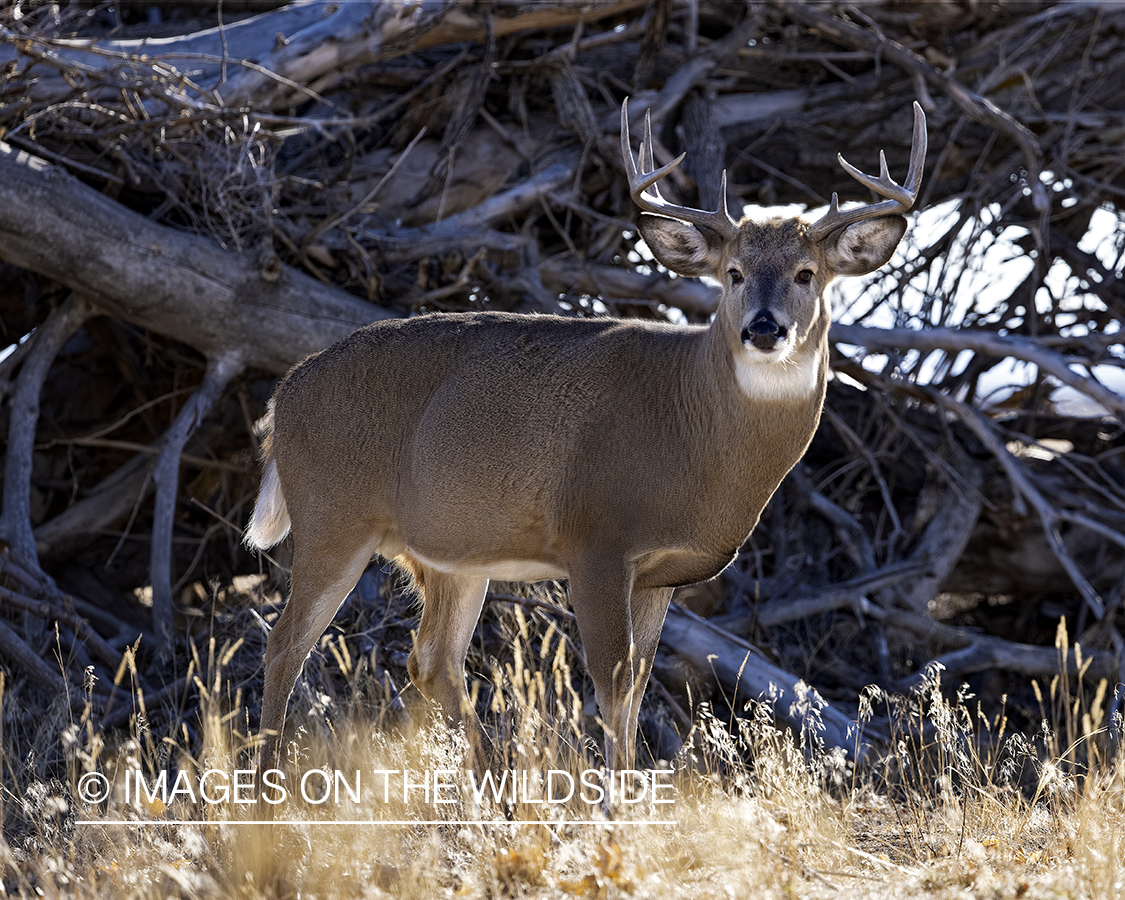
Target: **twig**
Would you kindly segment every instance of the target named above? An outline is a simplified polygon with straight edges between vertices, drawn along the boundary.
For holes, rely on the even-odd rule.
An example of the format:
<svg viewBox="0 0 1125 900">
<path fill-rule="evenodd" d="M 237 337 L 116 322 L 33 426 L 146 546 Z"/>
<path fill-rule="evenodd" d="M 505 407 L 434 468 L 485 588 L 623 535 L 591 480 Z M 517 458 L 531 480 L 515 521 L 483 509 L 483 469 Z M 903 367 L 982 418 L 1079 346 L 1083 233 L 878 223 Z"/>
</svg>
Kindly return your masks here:
<svg viewBox="0 0 1125 900">
<path fill-rule="evenodd" d="M 523 597 L 507 594 L 491 594 L 487 595 L 489 600 L 527 607 L 531 609 L 548 612 L 573 624 L 577 619 L 572 612 L 556 604 L 527 597 Z M 586 659 L 583 649 L 575 644 L 565 632 L 560 630 L 559 634 L 569 650 L 584 668 L 586 666 Z"/>
<path fill-rule="evenodd" d="M 1002 466 L 1016 492 L 1030 503 L 1040 518 L 1048 544 L 1095 617 L 1100 621 L 1105 613 L 1105 604 L 1066 549 L 1058 529 L 1060 515 L 1035 486 L 1030 475 L 999 439 L 992 426 L 977 409 L 936 391 L 926 390 L 932 400 L 954 413 L 976 435 Z"/>
<path fill-rule="evenodd" d="M 829 405 L 824 408 L 824 415 L 841 436 L 852 452 L 861 454 L 867 462 L 892 522 L 892 532 L 888 542 L 893 549 L 903 532 L 902 524 L 881 467 L 875 455 L 854 430 Z"/>
<path fill-rule="evenodd" d="M 382 230 L 366 229 L 357 231 L 357 237 L 377 243 L 384 259 L 391 262 L 402 262 L 440 254 L 449 250 L 486 247 L 512 251 L 528 242 L 523 236 L 484 230 L 496 221 L 518 213 L 538 203 L 541 196 L 547 195 L 569 183 L 574 175 L 573 165 L 557 162 L 518 185 L 491 197 L 477 206 L 430 225 Z"/>
<path fill-rule="evenodd" d="M 170 400 L 182 394 L 191 392 L 192 388 L 182 388 L 177 390 L 170 391 L 147 401 L 136 407 L 132 408 L 109 424 L 71 440 L 75 442 L 103 437 L 108 434 L 119 429 L 136 416 L 165 401 Z M 53 440 L 41 445 L 44 449 L 68 442 L 65 441 Z"/>
<path fill-rule="evenodd" d="M 1073 675 L 1078 672 L 1078 657 L 1073 647 L 1068 648 L 1063 658 L 1057 648 L 1025 644 L 993 636 L 979 634 L 939 622 L 928 616 L 902 609 L 886 609 L 882 621 L 888 627 L 910 632 L 928 641 L 938 640 L 958 645 L 957 649 L 937 656 L 897 683 L 896 690 L 907 692 L 921 684 L 928 669 L 936 662 L 941 663 L 951 675 L 961 676 L 996 668 L 1002 668 L 1025 675 L 1038 676 L 1057 674 L 1061 661 Z M 1119 671 L 1115 652 L 1082 648 L 1083 665 L 1090 660 L 1089 674 L 1093 677 L 1111 677 Z"/>
<path fill-rule="evenodd" d="M 820 33 L 847 45 L 872 51 L 941 88 L 968 118 L 1001 132 L 1020 148 L 1028 171 L 1027 181 L 1036 211 L 1045 216 L 1050 207 L 1046 189 L 1040 177 L 1042 170 L 1042 152 L 1038 140 L 1031 131 L 985 97 L 978 95 L 959 82 L 951 75 L 939 70 L 911 50 L 877 32 L 866 29 L 824 12 L 810 4 L 787 0 L 768 0 L 769 3 L 797 21 L 814 28 Z"/>
<path fill-rule="evenodd" d="M 983 478 L 980 466 L 973 462 L 953 435 L 947 435 L 946 445 L 956 466 L 946 463 L 956 477 L 946 476 L 944 489 L 940 491 L 945 501 L 940 503 L 908 558 L 926 570 L 922 576 L 885 589 L 876 598 L 882 607 L 889 607 L 895 602 L 903 603 L 917 612 L 927 611 L 931 602 L 956 567 L 971 539 L 984 504 L 981 488 Z M 903 422 L 899 428 L 908 429 Z"/>
<path fill-rule="evenodd" d="M 59 673 L 46 662 L 4 621 L 0 619 L 0 655 L 10 662 L 14 670 L 26 675 L 50 696 L 55 697 L 61 693 L 70 695 L 70 709 L 80 709 L 83 705 L 79 692 L 71 693 L 72 688 Z"/>
<path fill-rule="evenodd" d="M 572 623 L 577 622 L 574 614 L 569 610 L 557 604 L 528 597 L 520 597 L 516 595 L 489 593 L 488 599 L 515 605 L 525 606 L 532 609 L 538 609 L 547 611 Z"/>
<path fill-rule="evenodd" d="M 348 211 L 327 217 L 306 235 L 302 239 L 302 247 L 308 247 L 323 233 L 335 225 L 346 221 L 352 216 L 362 211 L 377 195 L 387 181 L 392 178 L 409 155 L 426 133 L 426 128 L 422 127 L 398 157 L 389 169 L 363 199 L 358 202 Z"/>
<path fill-rule="evenodd" d="M 153 471 L 156 493 L 150 561 L 150 573 L 153 595 L 153 617 L 158 639 L 165 650 L 170 650 L 173 636 L 173 606 L 171 572 L 171 547 L 180 458 L 185 443 L 211 407 L 226 384 L 242 370 L 243 360 L 233 353 L 210 359 L 201 386 L 185 404 L 166 434 Z"/>
<path fill-rule="evenodd" d="M 879 609 L 867 600 L 867 594 L 927 573 L 922 563 L 907 561 L 890 564 L 868 572 L 857 578 L 836 584 L 825 590 L 803 596 L 777 598 L 759 605 L 753 611 L 711 619 L 717 626 L 737 635 L 746 635 L 754 624 L 770 627 L 847 607 L 853 607 L 874 618 L 880 618 Z"/>
<path fill-rule="evenodd" d="M 456 294 L 463 290 L 468 283 L 474 269 L 483 258 L 486 252 L 482 249 L 477 251 L 462 267 L 457 277 L 453 282 L 434 289 L 412 299 L 412 303 L 415 307 L 434 303 Z"/>
<path fill-rule="evenodd" d="M 1009 357 L 1031 362 L 1066 385 L 1086 394 L 1110 411 L 1125 417 L 1125 397 L 1109 390 L 1096 381 L 1074 372 L 1061 354 L 1045 346 L 1038 340 L 966 329 L 936 328 L 917 330 L 900 328 L 884 329 L 854 325 L 832 324 L 831 340 L 871 348 L 926 351 L 941 350 L 954 354 L 966 350 L 1003 359 Z M 1125 335 L 1118 333 L 1108 344 L 1125 342 Z"/>
<path fill-rule="evenodd" d="M 63 166 L 72 171 L 84 174 L 105 181 L 118 187 L 124 187 L 125 180 L 110 171 L 92 166 L 50 150 L 33 141 L 24 139 L 17 135 L 9 134 L 4 139 L 13 145 L 34 155 L 50 160 Z"/>
<path fill-rule="evenodd" d="M 55 441 L 56 444 L 65 445 L 96 447 L 126 451 L 144 455 L 158 455 L 163 451 L 161 446 L 141 444 L 136 442 L 103 438 L 80 437 Z M 214 469 L 242 475 L 254 472 L 254 467 L 224 460 L 212 459 L 181 452 L 179 459 L 182 464 L 201 469 Z"/>
<path fill-rule="evenodd" d="M 196 681 L 187 676 L 183 676 L 151 693 L 141 692 L 143 707 L 150 720 L 154 717 L 154 713 L 166 702 L 184 693 Z M 110 702 L 98 724 L 99 730 L 106 731 L 125 723 L 137 711 L 133 706 L 127 705 L 114 710 Z M 136 693 L 130 692 L 130 697 L 136 698 Z"/>
<path fill-rule="evenodd" d="M 0 515 L 0 538 L 8 542 L 17 561 L 34 573 L 40 568 L 31 523 L 31 488 L 32 460 L 42 387 L 51 366 L 66 340 L 78 329 L 93 312 L 93 308 L 73 294 L 64 303 L 52 312 L 29 340 L 35 342 L 20 370 L 12 400 L 4 474 L 3 506 Z"/>
<path fill-rule="evenodd" d="M 101 660 L 115 669 L 121 661 L 121 655 L 106 643 L 104 639 L 79 615 L 48 601 L 30 598 L 4 587 L 0 585 L 0 598 L 17 608 L 29 612 L 46 621 L 57 620 L 71 629 L 80 640 L 93 650 Z"/>
<path fill-rule="evenodd" d="M 876 559 L 874 550 L 868 537 L 862 526 L 854 516 L 813 487 L 802 464 L 798 464 L 790 473 L 793 483 L 808 506 L 826 518 L 835 528 L 838 535 L 848 548 L 853 559 L 861 571 L 868 571 L 876 569 Z"/>
</svg>

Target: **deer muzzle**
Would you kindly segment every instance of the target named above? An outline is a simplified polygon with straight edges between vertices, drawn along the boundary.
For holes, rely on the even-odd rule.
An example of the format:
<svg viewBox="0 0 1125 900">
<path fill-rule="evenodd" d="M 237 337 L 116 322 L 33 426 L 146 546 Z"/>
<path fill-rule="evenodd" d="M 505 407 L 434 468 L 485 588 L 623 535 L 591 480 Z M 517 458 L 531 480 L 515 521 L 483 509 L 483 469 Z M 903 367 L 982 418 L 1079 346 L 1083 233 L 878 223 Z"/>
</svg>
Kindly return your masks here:
<svg viewBox="0 0 1125 900">
<path fill-rule="evenodd" d="M 784 326 L 780 325 L 771 313 L 767 311 L 762 311 L 750 323 L 743 328 L 741 338 L 744 344 L 751 344 L 757 349 L 764 352 L 771 352 L 777 349 L 777 345 L 785 340 L 787 336 L 787 330 Z"/>
</svg>

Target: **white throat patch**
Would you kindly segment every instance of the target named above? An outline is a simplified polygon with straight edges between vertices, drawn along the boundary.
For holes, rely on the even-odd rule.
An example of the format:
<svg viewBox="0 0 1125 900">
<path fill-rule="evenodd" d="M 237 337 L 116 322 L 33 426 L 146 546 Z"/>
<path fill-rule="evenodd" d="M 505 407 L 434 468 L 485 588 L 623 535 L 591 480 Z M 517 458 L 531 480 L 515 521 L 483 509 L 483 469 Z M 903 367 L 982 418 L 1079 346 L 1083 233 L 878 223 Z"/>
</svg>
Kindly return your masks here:
<svg viewBox="0 0 1125 900">
<path fill-rule="evenodd" d="M 819 353 L 807 353 L 798 358 L 773 361 L 763 358 L 759 351 L 744 347 L 736 354 L 735 363 L 736 376 L 740 388 L 746 396 L 752 399 L 790 401 L 807 399 L 816 389 L 819 370 Z"/>
</svg>

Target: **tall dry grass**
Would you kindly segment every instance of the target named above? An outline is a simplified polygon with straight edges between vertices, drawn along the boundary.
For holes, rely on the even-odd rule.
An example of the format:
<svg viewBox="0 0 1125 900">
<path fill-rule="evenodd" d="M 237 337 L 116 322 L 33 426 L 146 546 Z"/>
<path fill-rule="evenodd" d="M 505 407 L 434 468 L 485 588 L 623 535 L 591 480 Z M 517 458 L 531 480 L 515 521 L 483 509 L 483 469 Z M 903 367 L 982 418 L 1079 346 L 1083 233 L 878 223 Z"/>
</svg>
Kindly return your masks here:
<svg viewBox="0 0 1125 900">
<path fill-rule="evenodd" d="M 252 749 L 243 697 L 224 675 L 235 645 L 214 646 L 193 662 L 202 712 L 158 737 L 141 715 L 130 739 L 114 744 L 79 722 L 52 732 L 67 764 L 66 778 L 51 779 L 41 761 L 49 747 L 17 758 L 8 736 L 0 734 L 1 871 L 6 892 L 19 897 L 235 898 L 476 897 L 1097 897 L 1125 896 L 1125 765 L 1108 755 L 1104 685 L 1088 693 L 1063 675 L 1040 689 L 1044 727 L 1037 735 L 1009 735 L 1004 715 L 989 717 L 965 690 L 948 696 L 935 676 L 912 697 L 865 697 L 892 710 L 893 743 L 877 768 L 857 772 L 817 744 L 815 730 L 801 736 L 777 728 L 767 707 L 759 706 L 735 722 L 721 721 L 706 707 L 695 709 L 695 726 L 667 779 L 669 804 L 605 804 L 576 798 L 548 804 L 540 781 L 551 769 L 575 773 L 598 767 L 581 697 L 575 693 L 561 634 L 532 633 L 516 609 L 511 661 L 496 669 L 489 727 L 499 738 L 494 774 L 513 769 L 530 774 L 528 795 L 503 802 L 473 799 L 463 744 L 436 729 L 406 739 L 390 728 L 390 708 L 373 704 L 358 684 L 351 697 L 315 697 L 295 712 L 287 746 L 287 787 L 312 770 L 361 773 L 362 793 L 317 804 L 295 796 L 276 806 L 207 802 L 185 790 L 167 800 L 125 797 L 126 774 L 141 771 L 148 784 L 167 771 L 169 786 L 194 784 L 207 769 L 230 774 L 247 767 Z M 114 790 L 103 803 L 82 804 L 78 786 L 89 772 L 105 775 Z M 376 774 L 383 770 L 453 783 L 439 804 L 433 791 L 403 790 L 402 776 Z M 6 695 L 0 680 L 0 715 L 20 700 Z"/>
</svg>

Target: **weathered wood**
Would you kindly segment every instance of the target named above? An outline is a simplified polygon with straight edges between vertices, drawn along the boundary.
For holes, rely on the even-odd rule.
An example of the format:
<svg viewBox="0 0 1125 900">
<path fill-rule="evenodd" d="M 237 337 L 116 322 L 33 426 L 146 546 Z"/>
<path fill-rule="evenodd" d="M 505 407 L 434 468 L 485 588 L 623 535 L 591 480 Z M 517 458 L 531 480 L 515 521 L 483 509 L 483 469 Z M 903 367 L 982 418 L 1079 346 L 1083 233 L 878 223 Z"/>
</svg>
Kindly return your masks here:
<svg viewBox="0 0 1125 900">
<path fill-rule="evenodd" d="M 1121 286 L 1108 259 L 1087 250 L 1093 217 L 1120 205 L 1125 164 L 1113 151 L 1125 52 L 1119 46 L 1125 11 L 1092 2 L 974 10 L 962 4 L 950 20 L 900 4 L 865 4 L 861 16 L 806 2 L 662 4 L 668 27 L 659 29 L 644 0 L 551 0 L 531 6 L 435 0 L 414 4 L 227 0 L 223 27 L 172 37 L 121 41 L 71 17 L 82 38 L 56 39 L 48 15 L 0 18 L 0 63 L 5 64 L 0 128 L 13 144 L 0 152 L 0 255 L 27 271 L 0 294 L 0 320 L 8 344 L 42 327 L 63 283 L 113 320 L 86 327 L 52 365 L 38 431 L 13 412 L 10 446 L 33 446 L 31 517 L 54 516 L 31 533 L 49 572 L 97 570 L 83 543 L 115 544 L 107 529 L 137 510 L 113 555 L 121 588 L 86 586 L 106 608 L 129 602 L 154 558 L 161 586 L 198 558 L 209 573 L 258 570 L 239 550 L 238 533 L 252 489 L 251 432 L 273 374 L 371 318 L 469 306 L 595 315 L 603 310 L 699 321 L 714 309 L 714 287 L 648 270 L 616 159 L 618 104 L 627 93 L 636 119 L 651 111 L 658 162 L 690 152 L 667 188 L 679 203 L 712 196 L 725 166 L 732 212 L 746 202 L 822 204 L 838 189 L 844 204 L 861 198 L 834 154 L 874 172 L 884 145 L 892 172 L 904 167 L 910 137 L 901 112 L 916 98 L 930 111 L 932 158 L 922 205 L 955 200 L 954 231 L 911 228 L 917 254 L 847 312 L 861 323 L 833 326 L 834 372 L 867 387 L 861 402 L 838 393 L 808 461 L 807 485 L 787 484 L 716 592 L 723 625 L 779 644 L 814 638 L 808 666 L 825 687 L 838 683 L 912 684 L 883 634 L 901 635 L 899 614 L 930 620 L 929 601 L 945 590 L 962 606 L 993 592 L 1081 617 L 1081 593 L 1106 613 L 1093 638 L 1116 642 L 1124 503 L 1118 424 L 1056 416 L 1047 399 L 1056 381 L 1077 389 L 1119 419 L 1125 407 L 1102 365 L 1121 366 Z M 193 432 L 182 484 L 174 448 L 165 452 L 160 516 L 139 499 L 150 450 L 165 440 L 180 400 L 200 379 L 200 365 L 181 343 L 214 362 L 241 353 L 250 371 Z M 1042 635 L 1021 621 L 1021 632 L 973 642 L 912 633 L 911 659 L 941 659 L 965 675 L 978 665 L 1049 667 L 1050 651 L 1018 656 Z M 1040 257 L 1026 278 L 994 281 L 961 328 L 961 260 L 992 231 L 1004 240 L 1022 229 Z M 1007 358 L 1034 366 L 1027 394 L 1007 398 L 1005 419 L 978 399 Z M 105 378 L 105 365 L 122 367 L 116 390 L 105 380 L 89 400 L 102 422 L 75 418 L 63 386 Z M 0 402 L 9 396 L 37 341 L 29 339 L 0 364 Z M 136 636 L 79 599 L 74 606 L 123 647 Z M 1044 272 L 1072 270 L 1065 294 L 1042 285 Z M 929 279 L 925 297 L 915 300 L 895 287 Z M 107 479 L 119 454 L 145 452 Z M 123 421 L 125 433 L 75 438 Z M 637 58 L 645 34 L 650 48 L 636 84 Z M 272 11 L 240 20 L 234 13 L 251 5 Z M 880 374 L 870 357 L 882 352 L 891 360 Z M 1036 159 L 1050 159 L 1041 189 Z"/>
<path fill-rule="evenodd" d="M 64 608 L 58 603 L 30 598 L 0 586 L 0 599 L 14 608 L 29 612 L 46 621 L 57 621 L 64 624 L 74 632 L 102 662 L 116 669 L 121 660 L 121 655 L 112 648 L 87 622 L 71 609 Z"/>
<path fill-rule="evenodd" d="M 812 688 L 770 662 L 752 645 L 673 603 L 668 612 L 661 638 L 661 644 L 688 662 L 700 672 L 712 672 L 724 689 L 729 706 L 736 711 L 749 700 L 768 703 L 776 717 L 791 727 L 830 748 L 840 748 L 853 760 L 863 759 L 869 748 L 863 741 L 860 726 L 827 702 Z"/>
<path fill-rule="evenodd" d="M 1041 341 L 1017 335 L 1001 335 L 993 332 L 948 328 L 936 328 L 921 330 L 901 328 L 886 329 L 836 323 L 833 327 L 832 336 L 834 340 L 875 350 L 912 350 L 927 351 L 940 350 L 954 355 L 967 350 L 997 359 L 1012 358 L 1031 363 L 1060 382 L 1090 397 L 1111 413 L 1125 416 L 1125 398 L 1093 379 L 1073 370 L 1067 358 Z"/>
<path fill-rule="evenodd" d="M 65 681 L 60 671 L 52 667 L 46 662 L 10 627 L 0 619 L 0 659 L 6 660 L 16 671 L 29 678 L 52 699 L 61 695 L 67 695 L 70 709 L 80 709 L 82 705 L 81 691 Z"/>
<path fill-rule="evenodd" d="M 266 59 L 275 47 L 322 23 L 326 16 L 328 3 L 298 2 L 246 20 L 175 37 L 114 40 L 55 39 L 42 43 L 32 42 L 28 49 L 32 58 L 38 60 L 36 80 L 29 86 L 32 99 L 48 102 L 57 101 L 73 92 L 73 86 L 61 73 L 67 70 L 93 72 L 112 69 L 115 65 L 154 66 L 156 62 L 180 72 L 205 92 L 214 88 L 221 77 L 224 61 L 230 66 L 238 65 L 241 60 L 254 61 Z M 15 64 L 20 58 L 20 35 L 0 26 L 0 65 Z M 338 4 L 345 9 L 341 16 L 362 14 L 365 4 Z M 190 94 L 179 94 L 181 104 L 192 105 Z"/>
<path fill-rule="evenodd" d="M 560 293 L 587 294 L 612 300 L 647 301 L 666 305 L 694 315 L 706 315 L 714 312 L 719 291 L 694 279 L 673 278 L 664 273 L 643 274 L 616 267 L 584 262 L 569 256 L 559 256 L 544 261 L 538 270 L 545 286 Z"/>
<path fill-rule="evenodd" d="M 906 559 L 922 571 L 919 577 L 904 579 L 902 583 L 888 586 L 879 592 L 878 600 L 885 607 L 897 602 L 921 613 L 927 612 L 939 591 L 955 569 L 974 533 L 983 505 L 981 471 L 953 441 L 949 443 L 955 462 L 953 469 L 961 477 L 961 482 L 950 484 L 943 493 L 943 500 Z"/>
<path fill-rule="evenodd" d="M 886 612 L 884 623 L 889 627 L 910 633 L 917 640 L 931 641 L 935 639 L 957 647 L 937 655 L 895 685 L 895 689 L 905 693 L 919 687 L 927 677 L 927 671 L 937 663 L 943 668 L 943 677 L 952 680 L 990 669 L 1000 669 L 1026 676 L 1048 679 L 1064 670 L 1073 676 L 1079 673 L 1079 654 L 1073 646 L 1061 653 L 1057 648 L 1031 645 L 998 637 L 979 634 L 936 622 L 932 618 L 909 611 L 892 609 Z M 1116 653 L 1100 650 L 1082 649 L 1081 658 L 1086 666 L 1085 674 L 1092 678 L 1113 678 L 1121 673 Z"/>
<path fill-rule="evenodd" d="M 333 2 L 329 0 L 301 0 L 247 19 L 180 37 L 91 41 L 66 39 L 31 44 L 30 52 L 46 69 L 55 68 L 60 74 L 43 73 L 36 81 L 30 95 L 38 101 L 57 101 L 74 90 L 61 70 L 95 71 L 119 65 L 178 72 L 191 81 L 163 98 L 173 112 L 178 108 L 267 106 L 278 110 L 320 95 L 347 72 L 372 61 L 447 44 L 480 41 L 490 30 L 498 36 L 593 21 L 643 7 L 645 0 L 604 0 L 594 3 L 561 0 L 550 6 L 518 11 L 515 15 L 494 17 L 458 0 L 425 0 L 407 5 L 379 2 Z M 0 26 L 0 67 L 14 62 L 20 57 L 15 44 L 21 37 Z M 113 87 L 102 89 L 109 96 Z"/>
<path fill-rule="evenodd" d="M 17 560 L 25 567 L 37 571 L 38 565 L 30 516 L 30 495 L 35 435 L 39 416 L 42 387 L 53 362 L 65 342 L 93 311 L 83 300 L 71 297 L 51 313 L 32 338 L 33 346 L 20 371 L 11 403 L 11 416 L 5 457 L 3 503 L 0 519 L 0 539 L 10 546 Z"/>
<path fill-rule="evenodd" d="M 152 457 L 144 453 L 138 453 L 120 467 L 64 512 L 36 527 L 33 533 L 37 552 L 41 561 L 47 562 L 53 557 L 64 557 L 87 541 L 92 534 L 112 526 L 124 519 L 141 499 L 151 481 Z"/>
<path fill-rule="evenodd" d="M 0 141 L 0 259 L 47 276 L 83 293 L 100 311 L 181 340 L 207 356 L 240 355 L 246 364 L 280 374 L 307 354 L 321 349 L 361 325 L 394 314 L 273 260 L 258 263 L 250 257 L 221 249 L 210 239 L 160 225 L 120 205 L 52 165 Z"/>
<path fill-rule="evenodd" d="M 878 616 L 878 611 L 868 598 L 887 586 L 912 581 L 926 574 L 925 566 L 912 561 L 889 565 L 869 572 L 860 577 L 808 595 L 787 596 L 759 604 L 748 611 L 717 617 L 713 621 L 715 625 L 737 636 L 747 636 L 756 625 L 768 628 L 844 608 L 851 608 L 861 614 Z"/>
<path fill-rule="evenodd" d="M 154 625 L 161 644 L 170 651 L 172 645 L 174 616 L 172 592 L 171 549 L 176 501 L 178 495 L 180 460 L 184 446 L 203 418 L 209 413 L 219 394 L 231 380 L 241 374 L 244 356 L 239 351 L 211 356 L 201 385 L 184 405 L 166 433 L 153 470 L 156 493 L 152 542 L 150 550 L 150 575 L 152 591 Z"/>
</svg>

